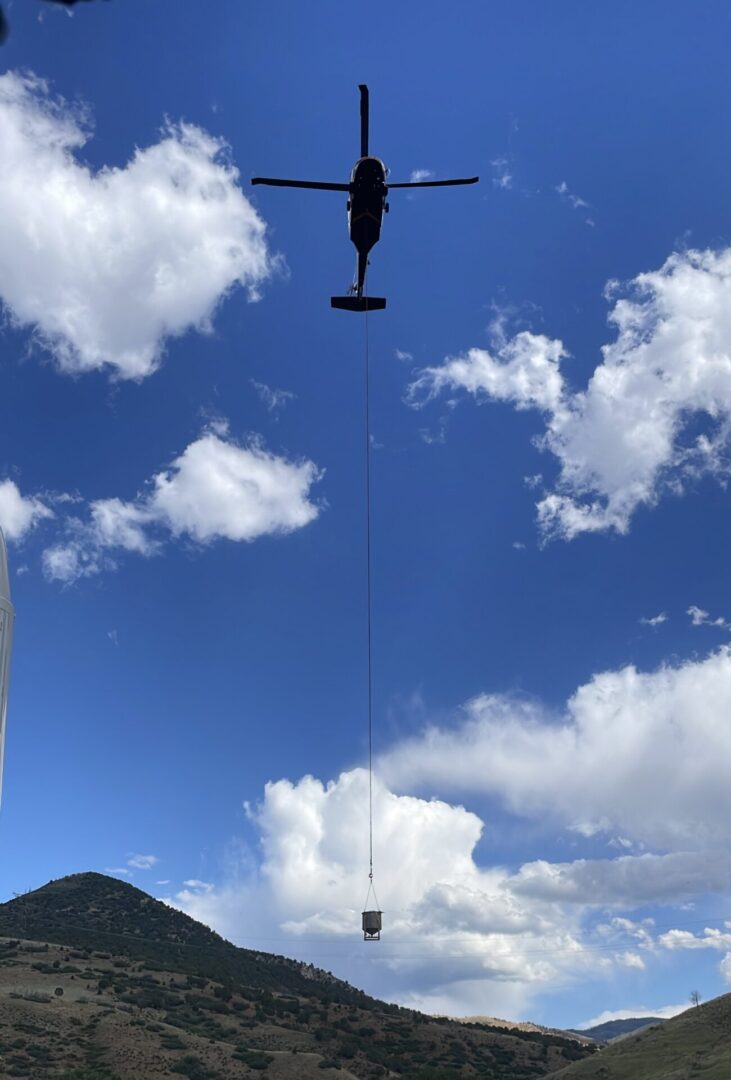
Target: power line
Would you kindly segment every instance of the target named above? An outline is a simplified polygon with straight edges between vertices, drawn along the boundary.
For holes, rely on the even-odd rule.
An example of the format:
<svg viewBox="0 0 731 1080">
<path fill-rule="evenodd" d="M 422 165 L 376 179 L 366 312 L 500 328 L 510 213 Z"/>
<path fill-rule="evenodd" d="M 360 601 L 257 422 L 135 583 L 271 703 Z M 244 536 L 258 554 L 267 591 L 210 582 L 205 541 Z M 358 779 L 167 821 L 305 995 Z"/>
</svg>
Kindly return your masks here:
<svg viewBox="0 0 731 1080">
<path fill-rule="evenodd" d="M 189 949 L 230 956 L 230 948 L 245 950 L 266 957 L 277 956 L 245 945 L 237 946 L 223 938 L 221 944 L 200 945 L 188 942 L 172 942 L 65 922 L 55 927 L 45 927 L 52 932 L 61 933 L 67 928 L 102 937 L 109 937 L 131 942 L 150 944 L 160 948 Z M 518 957 L 545 955 L 580 955 L 587 953 L 614 951 L 618 954 L 625 952 L 628 947 L 641 947 L 641 942 L 627 942 L 622 944 L 616 942 L 600 944 L 579 944 L 578 948 L 561 947 L 524 949 L 519 951 Z M 383 955 L 383 960 L 402 959 L 418 960 L 422 959 L 437 960 L 447 958 L 480 959 L 495 952 L 494 947 L 486 943 L 482 948 L 464 952 L 407 952 L 397 953 L 389 952 Z M 291 946 L 302 944 L 314 944 L 351 946 L 356 944 L 354 939 L 323 938 L 313 939 L 258 937 L 247 940 L 256 941 L 285 942 Z M 722 921 L 721 915 L 709 919 L 686 920 L 653 927 L 655 931 L 667 929 L 682 929 L 687 926 Z M 18 917 L 18 927 L 15 933 L 0 934 L 0 940 L 18 937 L 23 923 L 22 932 L 32 929 L 34 922 L 43 922 L 42 917 L 36 921 L 31 915 Z M 423 939 L 394 939 L 388 945 L 423 945 Z M 432 939 L 436 942 L 441 941 L 459 940 L 456 936 Z M 321 957 L 338 958 L 342 953 L 320 954 Z M 281 956 L 287 962 L 302 963 L 298 959 Z M 45 940 L 33 936 L 24 940 Z M 71 947 L 71 943 L 50 943 Z M 518 935 L 503 935 L 515 939 Z"/>
<path fill-rule="evenodd" d="M 296 945 L 320 945 L 327 946 L 352 944 L 349 938 L 326 937 L 288 938 L 278 936 L 257 936 L 246 940 Z M 706 926 L 712 923 L 731 921 L 731 915 L 714 915 L 700 918 L 686 920 L 675 920 L 671 922 L 651 925 L 645 928 L 648 934 L 672 930 L 682 930 L 689 927 Z M 635 938 L 622 943 L 580 944 L 580 951 L 603 951 L 608 950 L 625 951 L 629 948 L 644 947 L 648 942 Z M 461 935 L 457 934 L 442 935 L 431 939 L 436 943 L 463 942 L 470 930 Z M 423 938 L 409 939 L 389 938 L 388 946 L 400 946 L 423 945 Z M 560 952 L 573 952 L 579 950 L 550 948 L 522 950 L 521 955 L 533 955 Z M 485 931 L 486 935 L 509 937 L 514 941 L 518 938 L 519 934 L 509 934 L 505 931 Z M 465 953 L 442 953 L 441 956 L 479 956 L 480 952 L 473 950 Z M 399 954 L 405 957 L 418 958 L 422 956 L 436 957 L 438 953 L 425 954 L 407 953 Z M 494 951 L 494 947 L 488 941 L 480 946 L 484 951 Z M 390 958 L 394 958 L 394 953 L 389 953 Z M 629 937 L 630 931 L 624 931 Z M 651 940 L 651 944 L 655 944 L 655 940 Z M 707 939 L 699 938 L 702 942 Z"/>
</svg>

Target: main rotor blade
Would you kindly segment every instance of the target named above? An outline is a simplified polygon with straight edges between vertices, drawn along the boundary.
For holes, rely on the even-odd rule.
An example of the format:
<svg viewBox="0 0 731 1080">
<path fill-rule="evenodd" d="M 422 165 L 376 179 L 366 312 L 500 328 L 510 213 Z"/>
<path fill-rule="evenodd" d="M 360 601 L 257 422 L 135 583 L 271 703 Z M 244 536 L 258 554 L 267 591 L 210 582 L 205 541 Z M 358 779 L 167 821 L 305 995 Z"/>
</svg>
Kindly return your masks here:
<svg viewBox="0 0 731 1080">
<path fill-rule="evenodd" d="M 346 183 L 332 183 L 294 180 L 260 177 L 256 177 L 251 180 L 252 185 L 261 184 L 276 186 L 338 191 L 348 192 L 350 189 L 350 185 Z"/>
<path fill-rule="evenodd" d="M 472 184 L 479 181 L 479 177 L 471 177 L 473 178 L 414 182 L 396 183 L 387 183 L 388 189 L 397 188 L 412 188 L 427 187 L 448 186 Z"/>
<path fill-rule="evenodd" d="M 361 158 L 368 156 L 369 150 L 369 93 L 367 85 L 359 84 L 360 96 L 360 110 L 361 132 L 361 149 L 360 154 Z"/>
</svg>

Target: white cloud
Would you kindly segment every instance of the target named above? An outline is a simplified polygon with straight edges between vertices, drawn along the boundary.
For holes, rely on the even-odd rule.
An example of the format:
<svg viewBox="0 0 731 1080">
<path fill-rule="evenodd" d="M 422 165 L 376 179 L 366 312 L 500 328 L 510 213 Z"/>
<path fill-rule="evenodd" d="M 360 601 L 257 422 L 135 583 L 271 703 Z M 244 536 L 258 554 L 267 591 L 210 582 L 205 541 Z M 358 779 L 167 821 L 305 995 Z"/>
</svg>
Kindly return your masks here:
<svg viewBox="0 0 731 1080">
<path fill-rule="evenodd" d="M 589 203 L 574 193 L 570 191 L 566 181 L 562 181 L 555 189 L 557 193 L 575 209 L 587 208 Z"/>
<path fill-rule="evenodd" d="M 704 659 L 643 673 L 632 666 L 594 676 L 577 690 L 559 716 L 535 702 L 484 693 L 466 705 L 455 727 L 430 727 L 423 734 L 403 742 L 383 757 L 380 767 L 391 786 L 413 790 L 426 787 L 444 792 L 480 792 L 499 797 L 512 813 L 560 826 L 585 827 L 594 823 L 599 828 L 652 846 L 677 850 L 728 849 L 731 796 L 727 766 L 731 753 L 731 649 L 724 647 Z M 709 865 L 708 888 L 717 888 L 717 876 Z"/>
<path fill-rule="evenodd" d="M 504 157 L 499 157 L 491 160 L 491 165 L 493 173 L 492 181 L 493 187 L 504 190 L 512 188 L 513 184 L 513 177 L 510 164 L 509 159 Z"/>
<path fill-rule="evenodd" d="M 428 180 L 434 177 L 433 171 L 429 169 L 416 169 L 411 172 L 410 177 L 410 182 L 420 182 Z"/>
<path fill-rule="evenodd" d="M 717 928 L 704 928 L 703 935 L 696 935 L 688 931 L 679 929 L 673 929 L 659 936 L 657 940 L 659 946 L 669 950 L 708 949 L 724 951 L 731 949 L 731 927 L 723 931 Z"/>
<path fill-rule="evenodd" d="M 721 961 L 719 965 L 719 970 L 726 984 L 731 986 L 731 953 L 727 953 Z"/>
<path fill-rule="evenodd" d="M 127 865 L 133 869 L 146 870 L 151 869 L 160 861 L 158 857 L 154 855 L 132 854 L 127 858 Z"/>
<path fill-rule="evenodd" d="M 279 389 L 273 389 L 266 384 L 253 379 L 250 379 L 251 383 L 257 392 L 260 398 L 266 407 L 270 412 L 276 412 L 285 407 L 288 402 L 295 399 L 296 395 L 293 392 Z"/>
<path fill-rule="evenodd" d="M 657 615 L 650 617 L 642 617 L 638 620 L 641 624 L 655 627 L 663 624 L 668 621 L 668 615 L 664 612 L 662 612 Z"/>
<path fill-rule="evenodd" d="M 630 916 L 657 904 L 681 908 L 690 896 L 727 892 L 731 868 L 730 801 L 726 764 L 730 756 L 731 649 L 722 649 L 707 658 L 643 674 L 632 667 L 596 676 L 577 690 L 559 716 L 534 701 L 483 695 L 468 704 L 454 727 L 434 727 L 396 746 L 378 762 L 374 782 L 375 883 L 385 926 L 376 964 L 353 948 L 368 887 L 368 773 L 356 768 L 325 784 L 312 777 L 267 783 L 261 805 L 245 809 L 260 838 L 260 864 L 221 886 L 190 881 L 169 901 L 246 947 L 270 949 L 316 963 L 389 1000 L 451 1015 L 485 1013 L 527 1015 L 538 995 L 588 979 L 596 981 L 617 972 L 642 973 L 672 951 L 680 959 L 685 948 L 717 950 L 723 974 L 731 968 L 731 926 L 697 935 L 680 928 L 658 936 L 653 919 Z M 541 821 L 542 828 L 571 828 L 587 837 L 606 834 L 623 849 L 620 856 L 559 862 L 535 860 L 514 868 L 479 864 L 482 835 L 498 825 L 445 798 L 426 798 L 414 791 L 486 795 L 495 806 Z M 664 853 L 642 852 L 643 843 L 665 848 Z"/>
<path fill-rule="evenodd" d="M 681 929 L 673 929 L 661 935 L 658 939 L 658 945 L 670 951 L 687 950 L 710 950 L 724 952 L 724 956 L 719 963 L 718 970 L 727 985 L 731 985 L 731 922 L 727 921 L 724 929 L 706 927 L 700 936 Z"/>
<path fill-rule="evenodd" d="M 646 963 L 640 955 L 634 952 L 628 951 L 618 955 L 617 962 L 622 966 L 630 969 L 641 970 L 646 970 Z"/>
<path fill-rule="evenodd" d="M 425 368 L 408 388 L 407 401 L 414 407 L 421 407 L 445 390 L 465 389 L 478 399 L 490 399 L 511 402 L 519 409 L 538 408 L 550 411 L 559 410 L 563 391 L 563 379 L 559 369 L 560 360 L 565 355 L 562 344 L 524 330 L 511 340 L 498 340 L 493 354 L 483 349 L 470 349 L 465 355 L 448 358 L 442 366 Z"/>
<path fill-rule="evenodd" d="M 314 520 L 320 509 L 309 500 L 310 488 L 322 475 L 311 461 L 291 461 L 268 452 L 258 440 L 242 446 L 227 436 L 222 424 L 207 430 L 164 470 L 153 477 L 149 488 L 130 503 L 114 498 L 91 502 L 88 520 L 68 518 L 66 539 L 43 552 L 44 572 L 49 579 L 68 583 L 115 567 L 115 557 L 121 550 L 149 556 L 160 550 L 162 542 L 155 533 L 164 530 L 174 537 L 188 537 L 201 545 L 223 538 L 244 543 L 265 535 L 290 533 Z"/>
<path fill-rule="evenodd" d="M 36 496 L 23 496 L 14 481 L 7 479 L 0 482 L 0 526 L 8 540 L 20 540 L 41 520 L 53 517 L 53 511 Z"/>
<path fill-rule="evenodd" d="M 608 845 L 616 848 L 620 850 L 626 850 L 634 847 L 634 842 L 628 838 L 620 836 L 617 836 L 608 841 Z"/>
<path fill-rule="evenodd" d="M 519 408 L 536 408 L 544 413 L 545 431 L 538 445 L 554 454 L 560 466 L 559 478 L 537 505 L 539 526 L 545 536 L 571 539 L 580 533 L 613 530 L 625 534 L 638 507 L 653 507 L 666 492 L 677 494 L 703 474 L 724 480 L 728 476 L 731 439 L 731 248 L 674 253 L 658 271 L 639 274 L 621 293 L 616 282 L 610 283 L 607 294 L 615 300 L 609 318 L 617 337 L 602 349 L 603 358 L 583 391 L 568 390 L 558 366 L 567 353 L 562 342 L 523 332 L 508 340 L 498 340 L 496 350 L 470 349 L 463 355 L 422 371 L 410 388 L 408 398 L 416 406 L 446 389 L 464 389 L 480 400 L 509 401 Z"/>
<path fill-rule="evenodd" d="M 587 905 L 616 905 L 633 907 L 643 903 L 666 903 L 707 891 L 721 892 L 727 887 L 731 870 L 731 854 L 699 852 L 676 852 L 664 855 L 649 854 L 627 855 L 612 859 L 582 859 L 566 864 L 549 863 L 543 860 L 525 864 L 511 881 L 511 888 L 515 895 Z"/>
<path fill-rule="evenodd" d="M 624 916 L 614 916 L 606 923 L 596 924 L 595 931 L 605 940 L 610 941 L 630 939 L 636 947 L 644 949 L 651 949 L 655 946 L 652 933 L 655 923 L 654 919 L 647 917 L 640 921 L 636 921 Z"/>
<path fill-rule="evenodd" d="M 692 604 L 687 610 L 687 614 L 691 617 L 691 622 L 693 627 L 704 626 L 710 626 L 727 630 L 731 629 L 731 623 L 722 617 L 711 618 L 708 612 Z"/>
<path fill-rule="evenodd" d="M 322 475 L 311 461 L 293 462 L 270 453 L 255 441 L 244 447 L 209 432 L 190 445 L 168 470 L 154 477 L 154 491 L 145 507 L 175 535 L 187 534 L 203 544 L 221 536 L 236 541 L 250 541 L 266 534 L 287 533 L 302 527 L 314 520 L 318 513 L 317 507 L 308 501 L 309 488 Z"/>
<path fill-rule="evenodd" d="M 261 862 L 240 880 L 196 890 L 189 884 L 171 901 L 243 945 L 271 949 L 321 964 L 386 999 L 451 1015 L 484 1013 L 528 1015 L 536 996 L 583 980 L 646 971 L 664 955 L 690 949 L 716 950 L 723 975 L 731 976 L 731 925 L 698 934 L 679 928 L 659 934 L 652 918 L 631 916 L 653 904 L 683 908 L 688 898 L 727 891 L 731 866 L 731 803 L 726 764 L 731 754 L 731 647 L 701 659 L 643 674 L 632 667 L 595 676 L 575 692 L 562 713 L 551 712 L 535 701 L 484 695 L 469 702 L 453 727 L 434 727 L 397 745 L 377 762 L 374 784 L 375 883 L 385 920 L 376 967 L 352 949 L 367 888 L 368 852 L 368 773 L 357 768 L 326 784 L 310 776 L 267 784 L 261 805 L 245 808 L 260 837 Z M 543 828 L 569 828 L 588 837 L 604 834 L 623 851 L 619 856 L 559 862 L 535 860 L 514 868 L 479 864 L 482 835 L 498 825 L 453 802 L 415 794 L 431 792 L 486 795 L 489 805 L 540 821 Z M 661 853 L 642 851 L 643 843 L 666 849 Z"/>
<path fill-rule="evenodd" d="M 683 869 L 704 887 L 705 857 L 672 856 L 635 860 L 626 858 L 566 864 L 530 863 L 513 873 L 504 867 L 481 867 L 474 855 L 484 823 L 468 809 L 439 800 L 396 794 L 374 778 L 375 883 L 385 922 L 376 969 L 350 945 L 359 933 L 361 908 L 368 888 L 368 773 L 356 768 L 325 784 L 312 777 L 268 783 L 260 806 L 245 808 L 261 839 L 261 865 L 244 879 L 219 887 L 191 880 L 169 901 L 243 945 L 270 949 L 319 963 L 326 956 L 325 966 L 390 1000 L 451 1014 L 484 1012 L 487 1004 L 500 1015 L 499 996 L 518 1014 L 538 992 L 622 968 L 641 969 L 651 951 L 650 921 L 639 925 L 619 918 L 597 933 L 584 929 L 581 918 L 598 906 L 635 903 L 684 891 Z"/>
<path fill-rule="evenodd" d="M 238 172 L 229 161 L 225 143 L 192 124 L 168 125 L 157 144 L 136 150 L 125 167 L 107 167 L 94 172 L 76 156 L 89 139 L 89 117 L 60 98 L 52 98 L 45 83 L 34 76 L 10 72 L 0 77 L 0 142 L 3 148 L 3 168 L 0 172 L 0 295 L 15 324 L 33 328 L 37 339 L 52 353 L 60 369 L 71 374 L 107 367 L 118 378 L 141 379 L 158 367 L 166 339 L 192 329 L 207 331 L 219 301 L 236 285 L 244 286 L 253 300 L 274 267 L 265 243 L 265 226 L 238 186 Z"/>
</svg>

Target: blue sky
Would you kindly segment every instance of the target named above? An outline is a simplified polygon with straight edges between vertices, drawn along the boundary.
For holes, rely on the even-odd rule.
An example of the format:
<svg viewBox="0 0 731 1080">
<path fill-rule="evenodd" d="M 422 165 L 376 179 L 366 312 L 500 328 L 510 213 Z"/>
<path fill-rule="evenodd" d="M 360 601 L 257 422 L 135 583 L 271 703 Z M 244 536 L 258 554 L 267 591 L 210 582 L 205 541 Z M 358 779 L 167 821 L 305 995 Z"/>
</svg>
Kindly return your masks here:
<svg viewBox="0 0 731 1080">
<path fill-rule="evenodd" d="M 533 3 L 400 4 L 370 20 L 335 3 L 248 5 L 219 0 L 214 18 L 179 0 L 110 0 L 73 11 L 15 0 L 0 80 L 3 221 L 0 225 L 0 524 L 8 535 L 17 618 L 0 833 L 0 897 L 74 871 L 108 869 L 199 916 L 239 943 L 312 960 L 380 996 L 434 1011 L 524 1017 L 568 1027 L 607 1013 L 678 1008 L 695 988 L 709 998 L 731 982 L 728 706 L 731 702 L 728 479 L 731 394 L 731 251 L 727 225 L 729 5 Z M 371 146 L 400 181 L 423 169 L 438 177 L 480 174 L 475 188 L 393 194 L 369 284 L 390 306 L 371 318 L 376 883 L 386 925 L 380 946 L 358 942 L 359 911 L 367 886 L 363 320 L 329 310 L 329 295 L 345 291 L 354 267 L 341 194 L 250 188 L 252 174 L 345 181 L 358 152 L 358 82 L 371 87 Z"/>
</svg>

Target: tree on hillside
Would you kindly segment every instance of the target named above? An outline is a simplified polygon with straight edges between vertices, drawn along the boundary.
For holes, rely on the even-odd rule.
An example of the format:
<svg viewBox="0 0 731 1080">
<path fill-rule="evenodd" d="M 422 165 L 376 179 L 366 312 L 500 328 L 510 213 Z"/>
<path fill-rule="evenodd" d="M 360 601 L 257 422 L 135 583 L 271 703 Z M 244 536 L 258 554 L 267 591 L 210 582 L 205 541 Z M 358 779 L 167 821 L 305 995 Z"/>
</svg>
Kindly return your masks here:
<svg viewBox="0 0 731 1080">
<path fill-rule="evenodd" d="M 693 990 L 690 994 L 689 999 L 692 1005 L 699 1006 L 701 1001 L 701 996 L 698 990 Z"/>
</svg>

